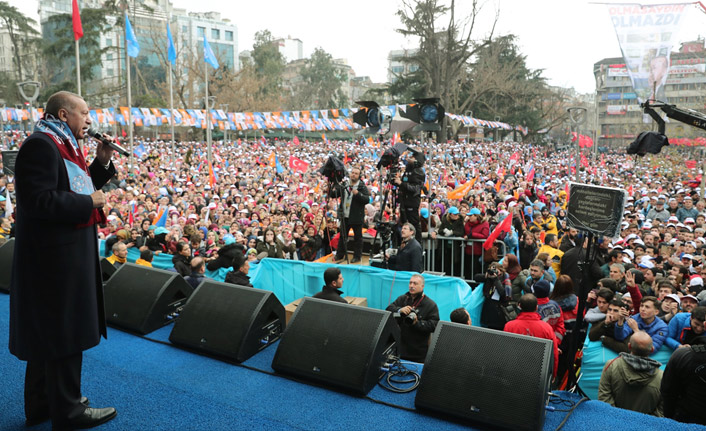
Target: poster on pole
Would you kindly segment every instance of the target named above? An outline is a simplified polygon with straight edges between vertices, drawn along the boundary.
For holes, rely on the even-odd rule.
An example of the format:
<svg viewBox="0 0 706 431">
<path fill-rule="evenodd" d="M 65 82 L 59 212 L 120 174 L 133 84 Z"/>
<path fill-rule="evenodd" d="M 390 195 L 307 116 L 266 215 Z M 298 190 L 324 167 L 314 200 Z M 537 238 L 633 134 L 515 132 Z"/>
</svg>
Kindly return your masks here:
<svg viewBox="0 0 706 431">
<path fill-rule="evenodd" d="M 3 166 L 3 171 L 4 175 L 11 177 L 15 175 L 15 168 L 16 160 L 19 150 L 14 150 L 10 151 L 1 151 Z"/>
<path fill-rule="evenodd" d="M 622 189 L 575 183 L 570 183 L 569 198 L 567 209 L 567 225 L 580 231 L 589 232 L 597 236 L 606 236 L 614 238 L 619 236 L 627 194 Z"/>
<path fill-rule="evenodd" d="M 635 91 L 640 102 L 650 99 L 657 99 L 665 102 L 665 88 L 670 62 L 670 55 L 674 44 L 678 39 L 678 33 L 682 24 L 682 16 L 691 3 L 643 5 L 635 3 L 626 3 L 622 4 L 612 3 L 606 6 L 615 30 L 625 63 L 627 73 L 630 77 Z"/>
</svg>

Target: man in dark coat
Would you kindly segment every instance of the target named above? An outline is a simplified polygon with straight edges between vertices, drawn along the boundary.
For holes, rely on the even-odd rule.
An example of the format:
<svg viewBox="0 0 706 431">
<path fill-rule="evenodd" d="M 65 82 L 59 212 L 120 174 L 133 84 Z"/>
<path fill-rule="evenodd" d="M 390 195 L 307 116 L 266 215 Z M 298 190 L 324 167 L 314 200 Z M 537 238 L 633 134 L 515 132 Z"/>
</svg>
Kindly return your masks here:
<svg viewBox="0 0 706 431">
<path fill-rule="evenodd" d="M 205 259 L 201 257 L 194 257 L 190 263 L 191 269 L 191 273 L 187 276 L 183 278 L 190 284 L 193 289 L 196 289 L 205 279 L 204 275 L 206 268 Z"/>
<path fill-rule="evenodd" d="M 407 222 L 411 223 L 414 227 L 415 235 L 417 242 L 421 243 L 422 237 L 419 210 L 421 202 L 421 193 L 425 186 L 425 172 L 423 168 L 425 157 L 421 151 L 410 147 L 408 150 L 411 155 L 407 160 L 405 171 L 398 174 L 394 182 L 398 188 L 398 194 L 400 209 L 400 220 L 403 224 Z"/>
<path fill-rule="evenodd" d="M 225 282 L 241 286 L 249 287 L 253 287 L 248 276 L 249 268 L 249 262 L 241 252 L 233 256 L 232 265 L 233 270 L 227 273 L 225 278 Z"/>
<path fill-rule="evenodd" d="M 400 296 L 385 309 L 394 313 L 401 330 L 400 351 L 400 356 L 405 359 L 417 362 L 424 362 L 428 349 L 431 335 L 434 331 L 439 320 L 439 313 L 437 304 L 424 293 L 424 279 L 420 274 L 415 274 L 410 279 L 408 292 Z"/>
<path fill-rule="evenodd" d="M 115 408 L 87 408 L 87 399 L 82 399 L 80 384 L 81 378 L 82 352 L 98 344 L 101 335 L 106 336 L 104 304 L 99 258 L 96 224 L 106 222 L 102 208 L 107 200 L 100 189 L 116 172 L 111 160 L 112 149 L 99 141 L 93 163 L 88 168 L 77 140 L 82 139 L 91 123 L 87 104 L 79 95 L 60 91 L 49 98 L 43 119 L 38 122 L 34 132 L 21 146 L 16 163 L 17 206 L 16 237 L 11 285 L 9 349 L 12 354 L 27 362 L 25 385 L 25 413 L 28 426 L 51 419 L 53 429 L 89 428 L 106 422 L 116 416 Z M 36 271 L 36 261 L 42 262 L 43 271 Z"/>
<path fill-rule="evenodd" d="M 353 168 L 350 173 L 350 185 L 343 188 L 342 193 L 336 188 L 331 193 L 332 198 L 340 195 L 341 199 L 337 214 L 338 219 L 342 221 L 342 226 L 346 227 L 341 233 L 339 244 L 336 254 L 336 261 L 344 260 L 347 250 L 348 234 L 350 229 L 353 229 L 354 235 L 354 255 L 351 263 L 355 263 L 360 262 L 363 248 L 363 243 L 362 230 L 365 214 L 365 205 L 370 202 L 370 193 L 367 187 L 360 178 L 361 170 L 358 168 Z"/>
<path fill-rule="evenodd" d="M 324 275 L 324 280 L 325 284 L 321 291 L 312 296 L 315 298 L 328 300 L 345 303 L 349 303 L 341 296 L 343 293 L 340 289 L 342 286 L 344 280 L 340 270 L 336 267 L 326 268 Z"/>
<path fill-rule="evenodd" d="M 410 223 L 405 223 L 401 230 L 402 243 L 400 245 L 396 255 L 389 257 L 389 269 L 400 271 L 412 271 L 421 273 L 423 270 L 423 255 L 421 245 L 415 238 L 415 227 Z"/>
</svg>

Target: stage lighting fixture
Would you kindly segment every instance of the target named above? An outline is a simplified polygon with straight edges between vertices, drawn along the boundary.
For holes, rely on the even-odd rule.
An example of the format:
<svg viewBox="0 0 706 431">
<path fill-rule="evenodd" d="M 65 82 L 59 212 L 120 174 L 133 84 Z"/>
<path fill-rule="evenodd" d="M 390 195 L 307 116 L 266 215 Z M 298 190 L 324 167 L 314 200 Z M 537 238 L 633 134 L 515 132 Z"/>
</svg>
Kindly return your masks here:
<svg viewBox="0 0 706 431">
<path fill-rule="evenodd" d="M 445 109 L 439 102 L 439 98 L 435 97 L 425 98 L 414 99 L 415 104 L 408 106 L 406 112 L 400 114 L 418 124 L 413 130 L 414 132 L 427 131 L 441 131 L 441 122 L 445 114 Z"/>
<path fill-rule="evenodd" d="M 388 132 L 392 118 L 391 112 L 388 108 L 380 106 L 377 102 L 371 101 L 358 101 L 356 103 L 362 106 L 353 116 L 354 122 L 365 128 L 362 133 L 367 134 L 375 134 L 379 133 L 383 134 Z"/>
</svg>

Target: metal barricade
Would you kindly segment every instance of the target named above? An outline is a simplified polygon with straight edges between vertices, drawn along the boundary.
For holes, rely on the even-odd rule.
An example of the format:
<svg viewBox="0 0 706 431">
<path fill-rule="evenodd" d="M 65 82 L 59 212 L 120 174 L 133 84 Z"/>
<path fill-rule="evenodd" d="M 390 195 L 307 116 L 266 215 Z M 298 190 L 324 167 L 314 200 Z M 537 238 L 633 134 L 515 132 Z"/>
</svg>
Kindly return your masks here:
<svg viewBox="0 0 706 431">
<path fill-rule="evenodd" d="M 485 241 L 484 239 L 466 239 L 462 237 L 449 237 L 437 236 L 436 240 L 430 237 L 423 238 L 423 247 L 425 256 L 424 261 L 424 270 L 437 273 L 443 273 L 447 276 L 452 276 L 461 278 L 468 282 L 473 280 L 473 275 L 485 272 L 485 255 L 486 251 L 482 246 Z M 498 260 L 502 259 L 507 253 L 506 244 L 500 240 L 495 240 L 493 244 L 498 247 Z M 475 256 L 471 254 L 466 254 L 465 250 L 467 246 L 472 247 L 476 243 L 481 243 L 481 256 Z"/>
</svg>

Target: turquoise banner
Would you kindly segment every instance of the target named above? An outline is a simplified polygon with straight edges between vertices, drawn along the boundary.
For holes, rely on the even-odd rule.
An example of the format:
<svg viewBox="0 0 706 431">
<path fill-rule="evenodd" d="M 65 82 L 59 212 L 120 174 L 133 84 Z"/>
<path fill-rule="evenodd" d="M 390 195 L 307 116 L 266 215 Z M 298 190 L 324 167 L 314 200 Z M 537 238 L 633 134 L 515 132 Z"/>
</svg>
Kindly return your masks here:
<svg viewBox="0 0 706 431">
<path fill-rule="evenodd" d="M 324 284 L 323 275 L 325 269 L 335 265 L 269 258 L 250 266 L 249 276 L 254 287 L 273 292 L 284 306 L 304 296 L 311 296 L 320 291 Z M 343 288 L 344 296 L 363 297 L 367 298 L 369 308 L 384 309 L 399 296 L 408 291 L 409 281 L 414 272 L 395 271 L 360 265 L 337 265 L 340 269 L 344 278 Z M 478 298 L 480 291 L 474 295 L 468 284 L 457 278 L 422 274 L 425 280 L 425 294 L 437 303 L 441 319 L 448 321 L 451 311 L 459 307 L 467 308 L 475 325 L 480 324 L 480 307 L 482 307 L 482 294 Z M 163 269 L 173 269 L 172 254 L 154 255 L 153 267 Z M 223 268 L 215 272 L 207 271 L 206 276 L 218 281 L 223 281 L 231 268 Z M 128 252 L 127 261 L 134 262 L 139 258 L 139 250 L 131 248 Z M 104 242 L 101 240 L 100 249 L 103 257 Z"/>
</svg>

